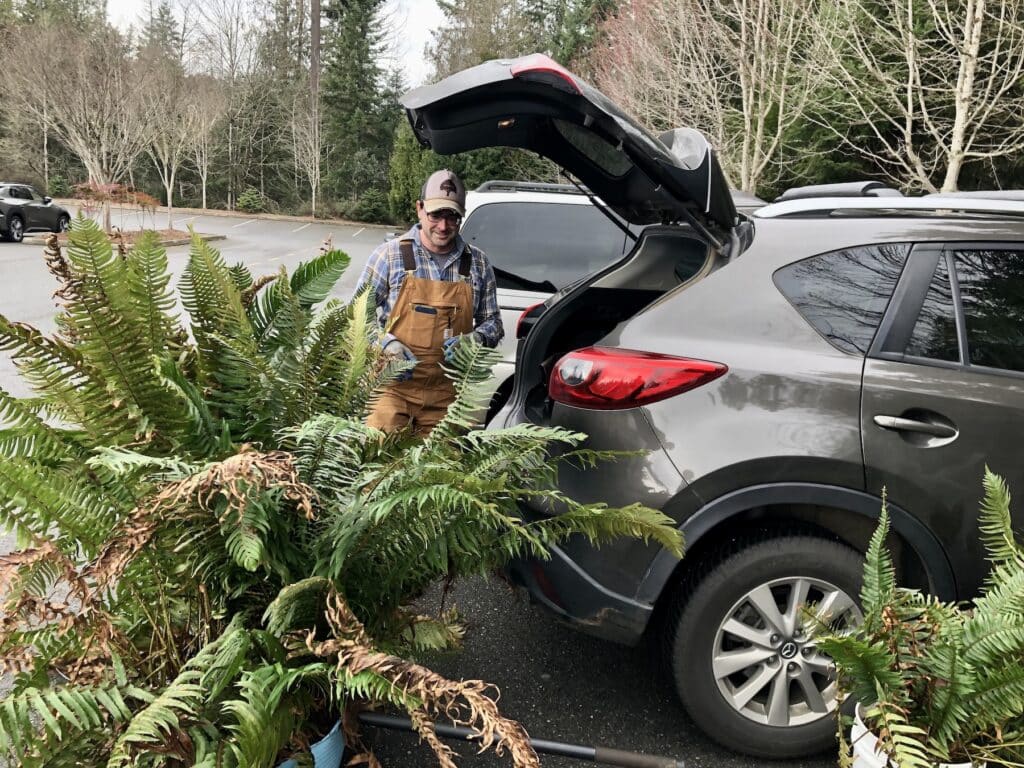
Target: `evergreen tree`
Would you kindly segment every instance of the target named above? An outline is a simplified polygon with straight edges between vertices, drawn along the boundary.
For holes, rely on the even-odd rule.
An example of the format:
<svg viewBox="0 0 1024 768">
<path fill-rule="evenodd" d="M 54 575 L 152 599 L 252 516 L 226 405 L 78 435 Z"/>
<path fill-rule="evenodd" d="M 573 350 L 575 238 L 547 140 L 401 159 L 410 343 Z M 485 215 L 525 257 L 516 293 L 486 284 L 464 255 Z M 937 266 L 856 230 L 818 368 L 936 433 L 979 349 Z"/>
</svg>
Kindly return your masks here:
<svg viewBox="0 0 1024 768">
<path fill-rule="evenodd" d="M 181 66 L 182 35 L 173 14 L 168 0 L 162 0 L 155 8 L 150 4 L 148 17 L 139 38 L 139 58 L 148 64 L 174 62 Z"/>
<path fill-rule="evenodd" d="M 72 28 L 77 29 L 92 27 L 106 22 L 106 0 L 25 0 L 21 3 L 20 22 L 32 25 L 38 24 L 57 23 L 72 25 Z"/>
<path fill-rule="evenodd" d="M 305 2 L 301 0 L 274 0 L 268 4 L 269 8 L 264 18 L 264 28 L 260 43 L 260 61 L 263 68 L 278 82 L 295 83 L 305 78 L 309 60 L 309 20 Z"/>
<path fill-rule="evenodd" d="M 387 160 L 391 145 L 396 108 L 394 102 L 387 104 L 387 88 L 379 61 L 383 46 L 383 28 L 379 16 L 383 0 L 333 0 L 326 5 L 325 66 L 322 101 L 327 139 L 331 149 L 327 177 L 327 186 L 337 198 L 353 200 L 374 189 L 382 193 L 386 188 Z"/>
</svg>

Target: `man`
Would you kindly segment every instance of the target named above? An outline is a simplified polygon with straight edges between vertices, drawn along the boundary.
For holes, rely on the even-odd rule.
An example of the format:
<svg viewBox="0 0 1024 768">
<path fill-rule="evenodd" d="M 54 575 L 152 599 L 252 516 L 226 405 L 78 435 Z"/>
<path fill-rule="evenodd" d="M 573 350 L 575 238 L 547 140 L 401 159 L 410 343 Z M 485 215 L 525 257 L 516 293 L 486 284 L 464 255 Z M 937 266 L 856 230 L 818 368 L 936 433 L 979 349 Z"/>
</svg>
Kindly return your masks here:
<svg viewBox="0 0 1024 768">
<path fill-rule="evenodd" d="M 440 362 L 452 360 L 458 346 L 471 337 L 488 347 L 496 347 L 503 335 L 494 273 L 483 251 L 464 242 L 458 232 L 465 209 L 465 188 L 454 172 L 440 169 L 427 179 L 416 206 L 419 223 L 398 239 L 388 241 L 371 254 L 355 291 L 370 285 L 384 332 L 382 347 L 387 354 L 416 364 L 398 381 L 390 385 L 374 404 L 366 422 L 371 426 L 390 432 L 410 426 L 417 435 L 426 436 L 444 416 L 455 395 L 453 383 L 444 375 Z"/>
</svg>

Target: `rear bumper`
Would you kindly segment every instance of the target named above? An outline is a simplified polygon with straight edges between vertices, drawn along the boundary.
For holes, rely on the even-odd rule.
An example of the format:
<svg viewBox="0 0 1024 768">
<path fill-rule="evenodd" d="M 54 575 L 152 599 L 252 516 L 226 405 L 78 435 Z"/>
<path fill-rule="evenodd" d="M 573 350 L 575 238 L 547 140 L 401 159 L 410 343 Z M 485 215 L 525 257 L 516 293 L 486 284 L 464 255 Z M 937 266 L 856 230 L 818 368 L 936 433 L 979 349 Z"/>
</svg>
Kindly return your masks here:
<svg viewBox="0 0 1024 768">
<path fill-rule="evenodd" d="M 579 631 L 621 644 L 634 645 L 641 639 L 653 611 L 653 606 L 639 602 L 607 589 L 598 583 L 571 560 L 561 548 L 552 547 L 550 560 L 522 559 L 513 561 L 506 567 L 506 574 L 514 584 L 525 589 L 533 601 L 541 604 Z"/>
</svg>

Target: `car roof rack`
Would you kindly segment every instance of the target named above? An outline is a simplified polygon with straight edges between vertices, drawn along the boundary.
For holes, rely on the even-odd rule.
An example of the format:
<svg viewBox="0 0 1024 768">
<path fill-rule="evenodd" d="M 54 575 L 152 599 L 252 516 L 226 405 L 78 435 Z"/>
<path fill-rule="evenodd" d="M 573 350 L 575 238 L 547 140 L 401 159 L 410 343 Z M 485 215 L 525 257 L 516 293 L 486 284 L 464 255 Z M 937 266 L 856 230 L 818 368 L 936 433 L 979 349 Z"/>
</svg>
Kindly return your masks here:
<svg viewBox="0 0 1024 768">
<path fill-rule="evenodd" d="M 930 193 L 923 197 L 928 198 L 939 196 L 973 198 L 981 198 L 995 200 L 1020 201 L 1024 201 L 1024 190 L 1020 189 L 1011 189 L 1007 190 L 982 190 Z"/>
<path fill-rule="evenodd" d="M 800 186 L 787 189 L 772 202 L 777 203 L 800 199 L 827 197 L 831 198 L 846 197 L 902 197 L 902 192 L 879 181 L 858 181 L 856 182 L 847 182 Z"/>
<path fill-rule="evenodd" d="M 847 197 L 804 198 L 770 204 L 755 211 L 753 215 L 758 218 L 857 216 L 900 216 L 927 215 L 948 217 L 953 215 L 1024 216 L 1024 198 L 1004 199 L 955 194 L 931 194 L 919 197 L 851 198 Z"/>
<path fill-rule="evenodd" d="M 511 191 L 564 193 L 575 194 L 588 194 L 589 190 L 584 187 L 582 189 L 574 185 L 548 182 L 516 181 L 510 180 L 488 180 L 479 185 L 474 191 L 479 192 Z"/>
</svg>

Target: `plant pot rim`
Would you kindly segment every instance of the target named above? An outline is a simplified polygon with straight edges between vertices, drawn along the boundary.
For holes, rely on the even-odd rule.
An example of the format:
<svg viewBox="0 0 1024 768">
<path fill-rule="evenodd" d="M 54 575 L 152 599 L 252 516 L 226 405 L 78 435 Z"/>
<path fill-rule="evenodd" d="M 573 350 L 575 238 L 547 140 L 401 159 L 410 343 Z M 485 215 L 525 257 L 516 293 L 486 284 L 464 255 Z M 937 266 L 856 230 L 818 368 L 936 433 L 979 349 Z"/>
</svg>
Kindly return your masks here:
<svg viewBox="0 0 1024 768">
<path fill-rule="evenodd" d="M 854 713 L 854 721 L 850 730 L 850 740 L 854 753 L 854 766 L 871 766 L 899 768 L 887 755 L 878 749 L 878 738 L 866 724 L 862 716 L 862 711 L 867 708 L 857 701 Z M 986 768 L 987 762 L 976 763 L 967 761 L 952 763 L 936 763 L 937 768 Z"/>
</svg>

